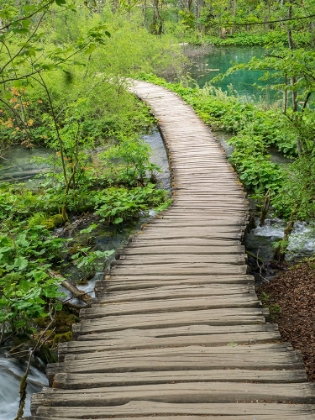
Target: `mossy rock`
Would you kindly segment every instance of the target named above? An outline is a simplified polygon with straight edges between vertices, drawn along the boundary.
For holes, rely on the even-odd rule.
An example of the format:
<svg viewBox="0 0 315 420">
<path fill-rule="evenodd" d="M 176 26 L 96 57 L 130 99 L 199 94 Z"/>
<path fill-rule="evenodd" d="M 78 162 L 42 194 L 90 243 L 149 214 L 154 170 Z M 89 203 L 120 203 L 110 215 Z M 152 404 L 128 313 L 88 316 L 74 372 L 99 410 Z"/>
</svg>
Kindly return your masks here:
<svg viewBox="0 0 315 420">
<path fill-rule="evenodd" d="M 59 343 L 71 341 L 72 339 L 72 333 L 73 332 L 69 331 L 68 332 L 56 334 L 55 335 L 53 339 L 53 347 L 56 347 Z"/>
<path fill-rule="evenodd" d="M 58 360 L 56 353 L 47 345 L 43 344 L 45 345 L 40 346 L 39 350 L 36 353 L 40 359 L 46 363 L 56 363 Z"/>
<path fill-rule="evenodd" d="M 63 225 L 65 221 L 64 220 L 62 215 L 61 214 L 57 214 L 52 216 L 47 217 L 43 212 L 38 212 L 36 213 L 28 219 L 28 224 L 31 228 L 31 226 L 41 225 L 50 230 Z"/>
<path fill-rule="evenodd" d="M 76 323 L 79 321 L 79 317 L 73 313 L 69 313 L 65 311 L 61 311 L 56 314 L 53 326 L 55 328 L 56 334 L 61 334 L 66 333 L 72 330 L 72 324 Z"/>
<path fill-rule="evenodd" d="M 63 225 L 65 221 L 64 220 L 62 215 L 60 214 L 56 214 L 42 221 L 41 224 L 47 228 L 47 229 L 51 230 L 55 228 Z"/>
</svg>

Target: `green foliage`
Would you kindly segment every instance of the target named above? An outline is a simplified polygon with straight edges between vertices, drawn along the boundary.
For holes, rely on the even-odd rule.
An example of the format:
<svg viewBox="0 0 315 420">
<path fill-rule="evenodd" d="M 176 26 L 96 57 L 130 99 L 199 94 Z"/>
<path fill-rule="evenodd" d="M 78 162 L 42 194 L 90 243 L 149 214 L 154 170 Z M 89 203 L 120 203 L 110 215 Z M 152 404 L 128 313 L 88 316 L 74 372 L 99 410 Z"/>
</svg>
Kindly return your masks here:
<svg viewBox="0 0 315 420">
<path fill-rule="evenodd" d="M 242 134 L 231 139 L 230 143 L 234 146 L 234 150 L 231 156 L 230 161 L 240 175 L 240 179 L 247 190 L 259 195 L 264 194 L 268 191 L 272 191 L 275 195 L 281 187 L 283 179 L 282 170 L 278 165 L 270 161 L 267 152 L 266 145 L 260 136 L 251 136 Z"/>
<path fill-rule="evenodd" d="M 278 303 L 272 303 L 272 295 L 269 295 L 265 292 L 261 292 L 260 297 L 260 299 L 264 307 L 267 307 L 269 310 L 270 319 L 274 321 L 275 317 L 281 313 L 281 309 Z"/>
<path fill-rule="evenodd" d="M 288 38 L 287 32 L 283 30 L 278 29 L 271 31 L 254 33 L 256 32 L 239 32 L 231 34 L 227 34 L 226 38 L 224 38 L 217 36 L 206 35 L 203 39 L 203 43 L 208 43 L 212 45 L 219 46 L 238 46 L 242 47 L 257 46 L 262 46 L 279 45 L 283 46 L 287 44 Z M 307 46 L 312 40 L 311 34 L 305 33 L 296 33 L 296 42 L 301 46 Z"/>
<path fill-rule="evenodd" d="M 34 318 L 47 316 L 53 309 L 60 309 L 60 305 L 58 299 L 61 295 L 58 291 L 60 280 L 49 274 L 51 268 L 54 261 L 58 260 L 58 253 L 60 256 L 64 240 L 52 237 L 46 229 L 42 226 L 38 226 L 26 227 L 22 225 L 20 228 L 12 229 L 8 232 L 3 231 L 0 236 L 0 323 L 5 323 L 7 326 L 7 330 L 24 330 L 32 327 L 32 319 Z"/>
<path fill-rule="evenodd" d="M 270 38 L 268 33 L 253 33 L 243 32 L 241 33 L 237 33 L 232 35 L 228 35 L 224 38 L 216 36 L 206 36 L 204 40 L 207 43 L 217 46 L 242 46 L 246 47 L 249 46 L 257 46 L 264 45 L 268 42 Z"/>
<path fill-rule="evenodd" d="M 114 253 L 114 250 L 108 251 L 101 251 L 97 250 L 95 251 L 91 251 L 91 247 L 80 247 L 75 254 L 71 257 L 77 268 L 84 268 L 86 273 L 93 273 L 96 269 L 96 265 L 100 258 L 103 262 L 101 265 L 100 269 L 103 269 L 104 263 L 105 260 Z"/>
<path fill-rule="evenodd" d="M 115 145 L 110 147 L 99 156 L 101 160 L 107 169 L 105 175 L 107 182 L 129 186 L 143 185 L 144 184 L 152 179 L 155 171 L 159 171 L 159 168 L 155 165 L 150 163 L 149 159 L 150 155 L 150 148 L 147 143 L 135 138 L 124 138 Z M 108 168 L 110 172 L 108 174 Z"/>
<path fill-rule="evenodd" d="M 139 214 L 139 212 L 143 213 L 153 207 L 157 207 L 165 201 L 166 197 L 165 191 L 156 189 L 153 184 L 150 183 L 144 187 L 136 187 L 129 190 L 125 188 L 109 188 L 96 195 L 94 198 L 96 209 L 96 214 L 99 214 L 103 220 L 113 224 L 120 224 L 129 219 L 133 218 Z"/>
<path fill-rule="evenodd" d="M 315 203 L 314 199 L 315 193 L 314 181 L 315 171 L 315 160 L 314 155 L 303 156 L 302 154 L 295 162 L 290 165 L 284 174 L 285 176 L 283 185 L 278 194 L 273 201 L 274 210 L 279 217 L 289 218 L 293 208 L 295 208 L 296 218 L 298 220 L 307 220 L 315 218 Z"/>
</svg>

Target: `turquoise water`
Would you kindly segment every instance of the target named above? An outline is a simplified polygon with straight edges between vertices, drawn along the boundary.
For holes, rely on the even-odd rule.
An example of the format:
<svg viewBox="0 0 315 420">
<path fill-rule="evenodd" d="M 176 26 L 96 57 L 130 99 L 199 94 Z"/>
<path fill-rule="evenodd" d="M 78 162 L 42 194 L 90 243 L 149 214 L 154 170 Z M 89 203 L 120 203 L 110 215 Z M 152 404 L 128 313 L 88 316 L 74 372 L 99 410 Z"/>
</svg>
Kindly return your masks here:
<svg viewBox="0 0 315 420">
<path fill-rule="evenodd" d="M 212 51 L 205 55 L 199 56 L 193 58 L 193 64 L 190 71 L 191 77 L 196 80 L 199 86 L 202 87 L 216 76 L 223 74 L 234 64 L 247 63 L 254 57 L 261 58 L 264 54 L 264 49 L 261 47 L 213 47 Z M 238 96 L 242 96 L 252 101 L 265 100 L 269 102 L 273 102 L 281 98 L 278 93 L 270 90 L 261 90 L 267 88 L 268 82 L 259 79 L 264 76 L 264 71 L 258 70 L 239 70 L 220 81 L 213 84 L 215 87 L 220 88 L 225 92 L 236 91 Z"/>
</svg>

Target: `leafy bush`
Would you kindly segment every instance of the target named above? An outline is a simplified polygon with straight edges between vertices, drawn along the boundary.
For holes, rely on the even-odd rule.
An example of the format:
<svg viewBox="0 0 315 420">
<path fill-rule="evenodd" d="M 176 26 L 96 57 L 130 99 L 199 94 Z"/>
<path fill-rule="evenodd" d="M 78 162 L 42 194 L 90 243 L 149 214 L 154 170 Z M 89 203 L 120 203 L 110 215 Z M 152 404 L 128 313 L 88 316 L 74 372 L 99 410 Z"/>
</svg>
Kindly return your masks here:
<svg viewBox="0 0 315 420">
<path fill-rule="evenodd" d="M 22 227 L 0 233 L 0 323 L 5 323 L 7 330 L 26 330 L 32 328 L 32 318 L 45 317 L 55 309 L 60 309 L 61 305 L 58 300 L 61 295 L 58 291 L 59 284 L 62 279 L 50 275 L 50 271 L 54 263 L 60 258 L 64 240 L 51 236 L 47 229 L 42 226 Z"/>
<path fill-rule="evenodd" d="M 144 187 L 137 187 L 129 190 L 125 188 L 109 188 L 94 196 L 94 200 L 96 208 L 96 214 L 100 215 L 103 220 L 113 224 L 119 224 L 138 215 L 140 212 L 144 212 L 151 208 L 160 206 L 166 199 L 166 191 L 157 189 L 150 183 Z"/>
</svg>

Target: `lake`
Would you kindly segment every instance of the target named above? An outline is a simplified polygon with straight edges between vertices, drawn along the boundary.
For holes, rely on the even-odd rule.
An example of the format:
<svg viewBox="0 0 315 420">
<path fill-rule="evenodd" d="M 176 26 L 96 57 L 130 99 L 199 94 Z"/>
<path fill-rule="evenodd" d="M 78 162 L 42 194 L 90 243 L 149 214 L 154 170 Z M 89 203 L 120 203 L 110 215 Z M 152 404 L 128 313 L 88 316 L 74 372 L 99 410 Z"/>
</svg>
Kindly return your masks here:
<svg viewBox="0 0 315 420">
<path fill-rule="evenodd" d="M 190 69 L 190 76 L 198 83 L 199 87 L 203 87 L 208 83 L 216 76 L 223 74 L 234 64 L 247 63 L 254 57 L 263 57 L 265 50 L 261 47 L 213 47 L 210 52 L 204 55 L 200 55 L 196 54 L 192 59 L 193 63 Z M 258 70 L 239 70 L 228 76 L 221 81 L 214 83 L 214 86 L 221 89 L 225 92 L 229 92 L 255 102 L 263 100 L 269 103 L 281 99 L 281 94 L 270 90 L 261 90 L 267 88 L 268 82 L 259 79 L 264 75 L 264 71 Z"/>
</svg>

